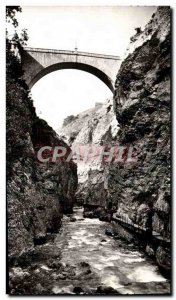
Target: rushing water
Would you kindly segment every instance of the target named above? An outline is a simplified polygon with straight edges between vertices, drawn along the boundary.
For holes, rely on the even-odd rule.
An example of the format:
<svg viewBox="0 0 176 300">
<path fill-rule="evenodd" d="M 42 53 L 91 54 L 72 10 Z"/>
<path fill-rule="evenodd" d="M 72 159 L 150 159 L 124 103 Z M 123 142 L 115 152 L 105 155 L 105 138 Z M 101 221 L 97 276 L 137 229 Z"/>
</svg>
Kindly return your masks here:
<svg viewBox="0 0 176 300">
<path fill-rule="evenodd" d="M 132 245 L 129 249 L 125 243 L 120 240 L 116 240 L 104 234 L 107 224 L 96 219 L 83 219 L 81 209 L 76 209 L 74 215 L 77 219 L 74 223 L 65 217 L 63 223 L 62 230 L 57 234 L 55 239 L 42 246 L 37 246 L 40 253 L 40 258 L 32 266 L 22 268 L 16 267 L 11 270 L 12 286 L 12 293 L 24 293 L 28 294 L 32 293 L 47 294 L 71 294 L 80 293 L 95 294 L 103 291 L 108 294 L 115 290 L 121 294 L 164 294 L 169 293 L 169 282 L 159 272 L 156 264 L 138 251 Z M 24 283 L 23 285 L 17 280 L 21 273 Z"/>
</svg>

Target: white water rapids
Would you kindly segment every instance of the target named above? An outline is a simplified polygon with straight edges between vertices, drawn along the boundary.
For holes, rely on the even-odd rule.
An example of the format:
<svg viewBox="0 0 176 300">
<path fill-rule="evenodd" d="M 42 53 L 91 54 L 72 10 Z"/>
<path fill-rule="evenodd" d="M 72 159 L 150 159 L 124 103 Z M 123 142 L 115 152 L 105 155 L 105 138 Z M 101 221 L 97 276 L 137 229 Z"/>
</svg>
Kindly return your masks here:
<svg viewBox="0 0 176 300">
<path fill-rule="evenodd" d="M 11 286 L 11 293 L 23 295 L 47 294 L 84 294 L 91 295 L 104 294 L 108 295 L 113 294 L 138 294 L 142 295 L 147 294 L 169 294 L 170 282 L 161 275 L 155 263 L 141 252 L 134 245 L 130 245 L 119 239 L 114 239 L 113 237 L 105 235 L 105 230 L 110 224 L 96 219 L 82 218 L 83 209 L 75 209 L 72 218 L 64 216 L 62 226 L 58 233 L 54 235 L 50 235 L 46 244 L 36 246 L 32 259 L 28 265 L 13 267 L 10 272 Z M 73 217 L 77 218 L 74 221 Z"/>
</svg>

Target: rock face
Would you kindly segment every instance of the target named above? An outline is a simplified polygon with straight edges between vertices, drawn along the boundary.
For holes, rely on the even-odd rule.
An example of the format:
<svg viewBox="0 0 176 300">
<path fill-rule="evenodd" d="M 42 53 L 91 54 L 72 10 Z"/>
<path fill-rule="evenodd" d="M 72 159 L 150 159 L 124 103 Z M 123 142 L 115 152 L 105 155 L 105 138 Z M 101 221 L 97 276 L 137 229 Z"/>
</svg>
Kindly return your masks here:
<svg viewBox="0 0 176 300">
<path fill-rule="evenodd" d="M 108 144 L 112 144 L 115 142 L 118 130 L 118 126 L 113 109 L 113 103 L 111 99 L 105 101 L 105 103 L 97 103 L 94 108 L 88 110 L 76 116 L 70 116 L 65 119 L 62 128 L 57 133 L 71 145 L 72 149 L 76 148 L 83 152 L 88 144 L 90 148 L 88 159 L 84 162 L 79 160 L 74 155 L 74 159 L 78 166 L 78 170 L 79 186 L 76 195 L 77 203 L 85 205 L 85 216 L 98 217 L 104 216 L 104 212 L 107 202 L 107 189 L 105 185 L 104 164 L 100 158 L 100 150 Z M 94 154 L 92 146 L 97 148 Z"/>
<path fill-rule="evenodd" d="M 118 184 L 114 185 L 117 192 L 116 197 L 118 201 L 119 209 L 127 213 L 134 222 L 140 225 L 146 226 L 149 212 L 152 210 L 152 229 L 158 232 L 164 237 L 170 237 L 170 224 L 169 220 L 170 216 L 170 9 L 162 7 L 158 9 L 156 13 L 146 27 L 144 31 L 136 37 L 132 43 L 133 52 L 129 54 L 123 62 L 119 71 L 115 84 L 114 107 L 120 127 L 119 136 L 118 138 L 121 144 L 131 143 L 136 150 L 137 158 L 137 166 L 129 165 L 127 168 L 115 169 L 116 176 L 121 178 L 122 184 Z M 111 171 L 114 169 L 110 169 L 109 179 L 111 182 Z M 142 41 L 139 45 L 138 40 Z"/>
<path fill-rule="evenodd" d="M 73 161 L 67 162 L 64 160 L 54 163 L 50 162 L 46 163 L 42 163 L 38 161 L 36 156 L 38 149 L 43 146 L 50 146 L 61 145 L 67 147 L 68 152 L 72 150 L 62 141 L 48 124 L 36 116 L 35 109 L 30 98 L 25 84 L 19 79 L 14 77 L 12 62 L 20 68 L 18 62 L 13 54 L 9 51 L 7 57 L 7 194 L 8 216 L 8 246 L 10 261 L 12 262 L 21 255 L 33 250 L 35 244 L 40 244 L 45 242 L 47 233 L 57 231 L 61 224 L 61 219 L 64 212 L 71 212 L 73 206 L 74 196 L 77 186 L 77 169 Z"/>
<path fill-rule="evenodd" d="M 135 148 L 137 156 L 137 164 L 121 167 L 111 166 L 109 169 L 108 182 L 109 190 L 113 198 L 113 202 L 118 202 L 118 212 L 125 214 L 135 223 L 146 228 L 149 227 L 152 231 L 156 232 L 164 239 L 170 239 L 170 203 L 171 199 L 170 190 L 170 140 L 171 128 L 170 111 L 171 107 L 170 100 L 170 53 L 171 49 L 170 38 L 170 9 L 167 7 L 159 7 L 157 11 L 145 28 L 143 32 L 139 33 L 133 37 L 125 59 L 122 64 L 117 76 L 115 85 L 114 106 L 115 113 L 120 126 L 118 137 L 119 142 L 123 145 L 129 143 Z M 160 247 L 156 252 L 156 256 L 162 256 L 161 253 L 165 253 Z M 158 262 L 166 263 L 159 257 Z"/>
</svg>

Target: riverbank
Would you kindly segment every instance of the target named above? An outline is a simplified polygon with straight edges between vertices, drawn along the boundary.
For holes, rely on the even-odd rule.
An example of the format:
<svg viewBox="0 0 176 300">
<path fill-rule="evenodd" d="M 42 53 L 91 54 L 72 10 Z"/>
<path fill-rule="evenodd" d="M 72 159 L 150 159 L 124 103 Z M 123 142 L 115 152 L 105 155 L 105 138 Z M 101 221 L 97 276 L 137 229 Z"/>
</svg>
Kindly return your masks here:
<svg viewBox="0 0 176 300">
<path fill-rule="evenodd" d="M 28 295 L 73 294 L 83 294 L 91 295 L 104 294 L 108 295 L 115 294 L 170 294 L 170 282 L 160 273 L 158 268 L 155 263 L 141 252 L 132 244 L 128 244 L 121 240 L 112 238 L 104 233 L 108 224 L 97 219 L 84 219 L 82 215 L 82 209 L 74 209 L 73 217 L 64 217 L 62 226 L 58 233 L 50 236 L 48 240 L 45 244 L 36 246 L 34 251 L 32 260 L 26 265 L 22 261 L 17 265 L 10 268 L 10 294 L 17 295 Z"/>
</svg>

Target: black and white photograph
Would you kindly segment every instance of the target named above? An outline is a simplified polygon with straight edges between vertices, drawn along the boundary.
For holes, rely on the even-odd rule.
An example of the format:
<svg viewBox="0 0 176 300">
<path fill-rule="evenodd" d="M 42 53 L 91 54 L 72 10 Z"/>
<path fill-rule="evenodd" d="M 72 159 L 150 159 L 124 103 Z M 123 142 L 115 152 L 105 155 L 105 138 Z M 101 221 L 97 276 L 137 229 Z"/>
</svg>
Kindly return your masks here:
<svg viewBox="0 0 176 300">
<path fill-rule="evenodd" d="M 152 2 L 145 6 L 132 5 L 127 6 L 113 5 L 54 5 L 5 5 L 6 57 L 6 233 L 7 237 L 6 252 L 6 294 L 18 296 L 64 296 L 136 296 L 169 296 L 172 292 L 172 253 L 171 248 L 172 234 L 171 151 L 171 109 L 172 105 L 171 92 L 172 39 L 171 30 L 172 7 L 165 5 L 152 6 Z"/>
</svg>

